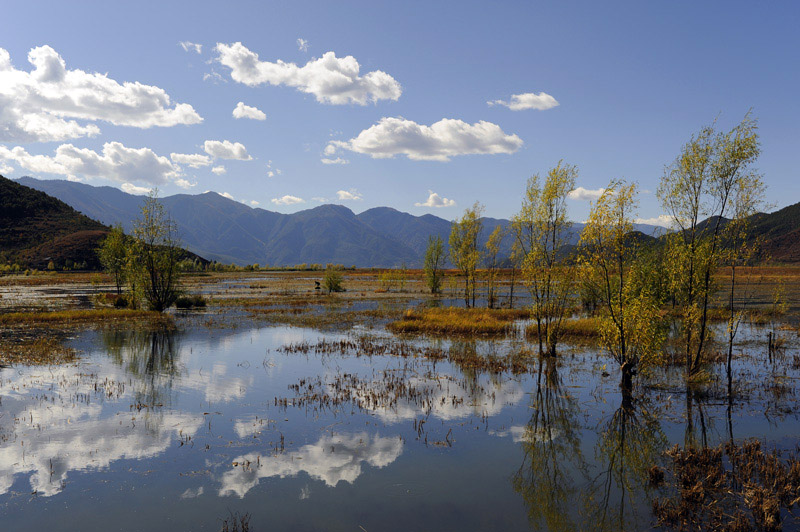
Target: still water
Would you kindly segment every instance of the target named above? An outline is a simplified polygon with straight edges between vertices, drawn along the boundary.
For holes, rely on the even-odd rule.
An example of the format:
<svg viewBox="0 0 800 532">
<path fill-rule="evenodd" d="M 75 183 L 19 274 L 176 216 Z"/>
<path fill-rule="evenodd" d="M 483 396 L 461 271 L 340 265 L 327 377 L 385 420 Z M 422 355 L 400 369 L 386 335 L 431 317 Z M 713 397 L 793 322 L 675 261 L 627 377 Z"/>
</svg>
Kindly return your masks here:
<svg viewBox="0 0 800 532">
<path fill-rule="evenodd" d="M 489 375 L 422 358 L 335 352 L 286 353 L 282 346 L 347 339 L 364 332 L 338 333 L 299 328 L 243 324 L 233 329 L 190 328 L 182 331 L 89 331 L 72 340 L 84 355 L 75 365 L 0 369 L 0 522 L 5 530 L 219 530 L 232 513 L 249 514 L 251 530 L 499 530 L 647 529 L 653 525 L 651 498 L 660 494 L 648 484 L 647 469 L 664 461 L 663 451 L 673 445 L 759 438 L 769 446 L 792 450 L 800 440 L 795 367 L 751 357 L 737 366 L 737 375 L 755 384 L 780 375 L 780 389 L 752 384 L 729 411 L 727 400 L 711 395 L 687 398 L 675 375 L 663 374 L 659 381 L 675 384 L 645 389 L 632 408 L 622 408 L 613 363 L 592 350 L 567 349 L 560 363 L 532 375 Z M 522 347 L 516 340 L 441 343 L 441 348 L 470 349 L 489 356 Z"/>
</svg>

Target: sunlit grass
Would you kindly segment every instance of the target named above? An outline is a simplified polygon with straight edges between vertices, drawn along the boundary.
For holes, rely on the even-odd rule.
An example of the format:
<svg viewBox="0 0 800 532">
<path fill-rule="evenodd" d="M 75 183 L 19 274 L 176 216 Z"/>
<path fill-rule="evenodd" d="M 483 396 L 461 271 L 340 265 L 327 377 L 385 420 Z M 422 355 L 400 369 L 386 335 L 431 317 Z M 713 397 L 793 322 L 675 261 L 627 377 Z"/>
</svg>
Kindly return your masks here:
<svg viewBox="0 0 800 532">
<path fill-rule="evenodd" d="M 460 308 L 448 307 L 446 308 L 433 308 L 418 310 L 408 310 L 400 320 L 390 323 L 387 327 L 394 333 L 414 333 L 466 335 L 501 335 L 506 334 L 512 330 L 514 320 L 529 318 L 529 311 L 525 309 L 510 309 Z"/>
</svg>

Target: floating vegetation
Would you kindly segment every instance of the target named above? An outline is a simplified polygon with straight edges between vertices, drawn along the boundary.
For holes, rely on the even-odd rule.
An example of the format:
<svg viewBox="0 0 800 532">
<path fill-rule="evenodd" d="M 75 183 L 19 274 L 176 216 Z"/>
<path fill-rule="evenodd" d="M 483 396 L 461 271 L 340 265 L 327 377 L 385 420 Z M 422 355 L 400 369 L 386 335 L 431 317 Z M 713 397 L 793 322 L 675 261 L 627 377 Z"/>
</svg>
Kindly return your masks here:
<svg viewBox="0 0 800 532">
<path fill-rule="evenodd" d="M 0 342 L 0 365 L 45 365 L 67 363 L 74 361 L 77 355 L 75 350 L 66 346 L 56 338 L 50 337 L 38 337 L 34 339 L 23 339 L 19 341 L 6 341 Z"/>
</svg>

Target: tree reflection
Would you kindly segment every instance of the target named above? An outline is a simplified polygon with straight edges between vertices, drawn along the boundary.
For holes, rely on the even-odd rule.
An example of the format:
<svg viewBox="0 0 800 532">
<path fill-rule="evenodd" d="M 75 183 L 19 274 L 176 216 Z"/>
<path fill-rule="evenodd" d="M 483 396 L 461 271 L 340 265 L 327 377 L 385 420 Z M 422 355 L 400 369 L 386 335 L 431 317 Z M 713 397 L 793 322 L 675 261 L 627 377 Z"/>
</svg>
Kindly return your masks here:
<svg viewBox="0 0 800 532">
<path fill-rule="evenodd" d="M 600 432 L 596 448 L 596 458 L 600 472 L 592 483 L 591 492 L 585 499 L 587 506 L 587 515 L 594 528 L 600 530 L 623 530 L 635 528 L 641 524 L 634 499 L 639 498 L 649 490 L 649 471 L 658 461 L 667 445 L 667 439 L 656 416 L 643 405 L 635 406 L 624 401 L 622 406 L 617 409 Z"/>
<path fill-rule="evenodd" d="M 579 496 L 581 486 L 588 478 L 586 463 L 582 453 L 578 418 L 579 410 L 576 401 L 562 389 L 555 361 L 548 359 L 543 369 L 543 378 L 538 379 L 536 390 L 532 402 L 533 414 L 525 429 L 523 440 L 524 457 L 522 465 L 513 478 L 513 487 L 523 498 L 528 508 L 528 517 L 533 529 L 572 530 L 578 528 L 573 507 Z"/>
<path fill-rule="evenodd" d="M 112 361 L 124 369 L 128 374 L 137 378 L 135 382 L 135 398 L 138 404 L 149 406 L 162 405 L 169 403 L 174 378 L 178 372 L 179 336 L 174 329 L 166 327 L 149 330 L 109 330 L 103 332 L 101 338 L 104 346 Z"/>
</svg>

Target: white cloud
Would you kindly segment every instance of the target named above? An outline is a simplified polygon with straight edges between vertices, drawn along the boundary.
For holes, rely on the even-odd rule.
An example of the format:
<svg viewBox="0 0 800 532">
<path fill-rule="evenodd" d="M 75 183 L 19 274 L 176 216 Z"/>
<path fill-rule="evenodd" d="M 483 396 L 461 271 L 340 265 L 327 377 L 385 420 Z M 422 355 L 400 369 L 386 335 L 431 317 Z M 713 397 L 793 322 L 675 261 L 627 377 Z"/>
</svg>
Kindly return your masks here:
<svg viewBox="0 0 800 532">
<path fill-rule="evenodd" d="M 226 169 L 224 166 L 218 165 L 220 166 L 214 166 L 211 170 L 211 172 L 218 176 L 226 173 Z"/>
<path fill-rule="evenodd" d="M 259 205 L 261 203 L 255 200 L 252 200 L 249 202 L 251 206 L 255 207 Z"/>
<path fill-rule="evenodd" d="M 143 182 L 156 185 L 163 184 L 181 177 L 180 168 L 174 164 L 166 157 L 158 155 L 148 148 L 129 148 L 118 142 L 109 142 L 104 144 L 101 154 L 90 149 L 77 148 L 71 144 L 61 144 L 56 150 L 55 156 L 32 155 L 19 146 L 10 149 L 0 144 L 0 159 L 15 161 L 21 167 L 32 172 L 57 174 L 73 178 L 80 176 L 91 178 L 104 178 L 122 183 Z"/>
<path fill-rule="evenodd" d="M 450 207 L 455 206 L 456 202 L 453 200 L 439 196 L 440 195 L 430 190 L 428 199 L 424 202 L 415 203 L 414 205 L 418 207 L 434 207 L 438 208 L 445 207 Z"/>
<path fill-rule="evenodd" d="M 177 179 L 175 182 L 176 185 L 184 189 L 189 189 L 197 185 L 195 184 L 197 183 L 192 183 L 185 179 L 181 178 L 182 179 Z"/>
<path fill-rule="evenodd" d="M 266 120 L 266 114 L 262 111 L 255 107 L 249 106 L 240 101 L 234 109 L 232 114 L 234 118 L 239 119 L 245 118 L 249 119 L 258 120 Z"/>
<path fill-rule="evenodd" d="M 531 93 L 516 94 L 511 96 L 510 100 L 506 101 L 500 100 L 487 101 L 489 106 L 498 105 L 504 106 L 513 111 L 527 110 L 531 109 L 540 110 L 546 110 L 558 106 L 559 102 L 552 96 L 541 91 L 539 94 Z"/>
<path fill-rule="evenodd" d="M 277 205 L 291 205 L 305 203 L 303 199 L 295 196 L 289 195 L 284 195 L 283 197 L 271 199 L 271 202 Z"/>
<path fill-rule="evenodd" d="M 593 201 L 599 199 L 601 195 L 605 192 L 605 188 L 600 188 L 593 190 L 582 187 L 578 187 L 568 193 L 568 198 L 573 200 L 584 201 Z"/>
<path fill-rule="evenodd" d="M 167 93 L 161 88 L 136 82 L 119 83 L 103 74 L 67 69 L 65 61 L 50 45 L 32 48 L 28 55 L 28 60 L 34 68 L 30 72 L 17 69 L 12 65 L 9 52 L 0 47 L 0 141 L 23 142 L 45 142 L 97 136 L 101 132 L 97 125 L 85 122 L 103 121 L 116 125 L 144 128 L 196 124 L 203 120 L 191 105 L 182 103 L 173 105 Z"/>
<path fill-rule="evenodd" d="M 377 70 L 361 76 L 359 62 L 352 56 L 337 58 L 334 52 L 327 52 L 320 58 L 311 60 L 301 67 L 293 63 L 260 61 L 258 55 L 244 46 L 241 42 L 231 44 L 218 43 L 215 48 L 218 54 L 217 61 L 231 69 L 232 80 L 251 86 L 266 84 L 294 87 L 302 92 L 314 95 L 319 102 L 330 104 L 348 104 L 353 103 L 363 105 L 381 100 L 397 100 L 402 92 L 400 84 L 387 73 Z"/>
<path fill-rule="evenodd" d="M 146 195 L 150 193 L 151 189 L 147 187 L 137 186 L 130 183 L 123 183 L 120 188 L 125 192 L 129 194 L 138 195 Z"/>
<path fill-rule="evenodd" d="M 312 197 L 312 200 L 315 201 L 322 203 L 325 203 L 329 201 L 327 198 L 323 197 Z"/>
<path fill-rule="evenodd" d="M 204 143 L 204 151 L 213 157 L 222 159 L 245 160 L 250 160 L 253 158 L 248 154 L 244 145 L 238 142 L 233 143 L 227 140 L 220 141 L 212 140 L 206 140 Z"/>
<path fill-rule="evenodd" d="M 341 190 L 337 191 L 337 196 L 338 200 L 343 201 L 358 201 L 363 199 L 361 194 L 355 189 L 350 189 L 349 191 Z"/>
<path fill-rule="evenodd" d="M 182 41 L 178 43 L 183 49 L 183 50 L 187 52 L 192 51 L 198 54 L 202 54 L 202 44 L 193 43 L 189 41 Z"/>
<path fill-rule="evenodd" d="M 218 194 L 230 200 L 234 200 L 234 198 L 230 193 L 226 192 L 222 192 Z"/>
<path fill-rule="evenodd" d="M 348 141 L 331 141 L 325 149 L 325 155 L 331 156 L 340 148 L 369 155 L 373 158 L 391 158 L 401 153 L 413 160 L 448 161 L 450 157 L 459 155 L 513 153 L 521 147 L 524 142 L 516 135 L 506 135 L 498 125 L 485 121 L 481 121 L 471 125 L 463 121 L 454 119 L 443 119 L 429 126 L 421 125 L 407 119 L 383 117 L 379 122 Z"/>
<path fill-rule="evenodd" d="M 222 75 L 217 72 L 212 70 L 211 72 L 205 73 L 203 75 L 203 81 L 209 81 L 215 84 L 222 83 L 227 83 L 227 81 Z"/>
<path fill-rule="evenodd" d="M 635 220 L 635 223 L 640 224 L 654 225 L 663 227 L 667 228 L 671 228 L 675 225 L 673 216 L 667 215 L 663 215 L 663 214 L 656 217 L 650 218 L 639 218 Z"/>
<path fill-rule="evenodd" d="M 0 174 L 4 175 L 4 176 L 9 174 L 13 172 L 14 168 L 12 166 L 2 163 L 0 163 Z"/>
<path fill-rule="evenodd" d="M 211 158 L 206 155 L 198 154 L 189 154 L 171 153 L 170 158 L 174 163 L 187 165 L 193 168 L 198 168 L 208 166 L 212 163 Z"/>
<path fill-rule="evenodd" d="M 295 477 L 304 472 L 313 479 L 323 481 L 328 487 L 335 487 L 341 482 L 353 484 L 361 474 L 364 463 L 376 468 L 382 468 L 392 464 L 403 452 L 403 440 L 398 437 L 384 437 L 363 433 L 349 434 L 324 435 L 316 443 L 304 445 L 295 451 L 282 454 L 263 456 L 254 453 L 238 457 L 235 461 L 240 464 L 258 462 L 260 467 L 235 467 L 222 474 L 219 496 L 233 495 L 242 498 L 264 478 L 280 478 Z"/>
<path fill-rule="evenodd" d="M 322 158 L 321 161 L 323 164 L 330 165 L 344 165 L 349 164 L 349 160 L 341 158 L 342 157 L 340 157 L 334 158 Z"/>
<path fill-rule="evenodd" d="M 303 52 L 307 52 L 308 51 L 309 43 L 308 41 L 302 38 L 298 38 L 297 41 L 298 49 Z"/>
</svg>

